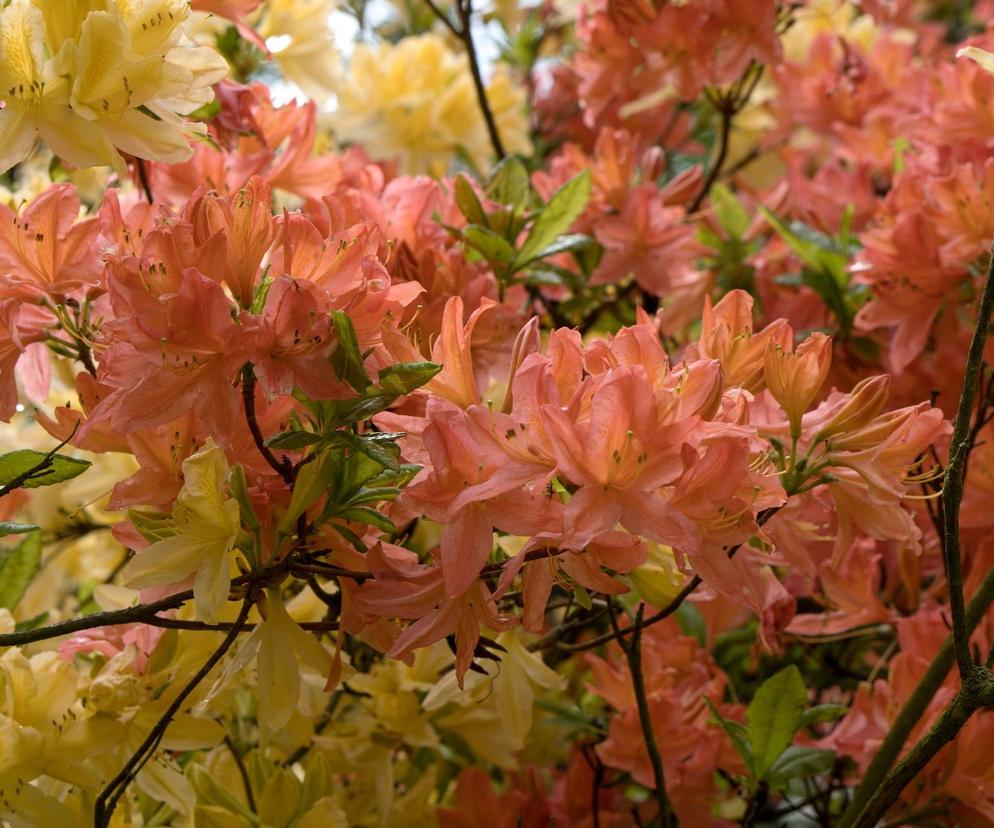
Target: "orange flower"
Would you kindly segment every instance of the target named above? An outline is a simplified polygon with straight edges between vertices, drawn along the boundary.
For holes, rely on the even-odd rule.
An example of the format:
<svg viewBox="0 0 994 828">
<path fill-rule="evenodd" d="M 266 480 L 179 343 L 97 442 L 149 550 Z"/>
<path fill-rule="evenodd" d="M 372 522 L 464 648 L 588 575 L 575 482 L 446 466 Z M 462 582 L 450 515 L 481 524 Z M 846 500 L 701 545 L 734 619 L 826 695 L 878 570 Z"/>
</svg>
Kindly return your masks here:
<svg viewBox="0 0 994 828">
<path fill-rule="evenodd" d="M 764 368 L 766 384 L 772 395 L 783 408 L 789 419 L 792 437 L 801 436 L 801 418 L 819 392 L 826 378 L 830 366 L 832 350 L 831 339 L 824 334 L 816 332 L 812 334 L 792 351 L 787 351 L 777 341 L 772 341 L 766 350 Z"/>
</svg>

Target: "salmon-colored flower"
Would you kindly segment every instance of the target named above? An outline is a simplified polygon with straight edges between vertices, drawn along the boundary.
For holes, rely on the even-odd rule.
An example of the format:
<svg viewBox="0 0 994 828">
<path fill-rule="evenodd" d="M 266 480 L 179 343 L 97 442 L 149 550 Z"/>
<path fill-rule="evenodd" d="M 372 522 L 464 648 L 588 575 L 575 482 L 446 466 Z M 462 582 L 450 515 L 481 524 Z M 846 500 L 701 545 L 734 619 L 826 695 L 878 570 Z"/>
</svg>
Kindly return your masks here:
<svg viewBox="0 0 994 828">
<path fill-rule="evenodd" d="M 832 344 L 830 338 L 819 332 L 814 332 L 793 350 L 786 349 L 777 342 L 770 342 L 766 349 L 764 361 L 764 375 L 767 388 L 787 414 L 792 436 L 799 436 L 801 432 L 801 418 L 816 398 L 827 376 L 832 356 Z"/>
</svg>

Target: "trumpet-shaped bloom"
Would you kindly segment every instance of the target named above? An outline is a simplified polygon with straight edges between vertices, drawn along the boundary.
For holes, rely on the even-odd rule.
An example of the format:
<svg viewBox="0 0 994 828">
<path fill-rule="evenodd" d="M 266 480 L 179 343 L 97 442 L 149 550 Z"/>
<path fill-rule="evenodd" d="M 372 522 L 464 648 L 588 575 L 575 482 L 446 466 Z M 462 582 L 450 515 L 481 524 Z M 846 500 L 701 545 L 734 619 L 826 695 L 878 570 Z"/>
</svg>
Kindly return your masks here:
<svg viewBox="0 0 994 828">
<path fill-rule="evenodd" d="M 793 350 L 788 350 L 772 340 L 765 351 L 764 372 L 767 388 L 787 414 L 792 435 L 800 435 L 802 416 L 814 401 L 826 379 L 831 362 L 832 344 L 828 336 L 816 331 Z"/>
<path fill-rule="evenodd" d="M 125 576 L 130 586 L 141 587 L 176 584 L 192 576 L 197 614 L 202 620 L 214 621 L 228 597 L 231 573 L 231 554 L 240 526 L 238 503 L 225 495 L 224 489 L 229 469 L 224 451 L 209 442 L 183 463 L 184 484 L 173 507 L 173 534 L 152 544 L 135 557 L 126 567 Z"/>
<path fill-rule="evenodd" d="M 6 170 L 29 155 L 38 134 L 64 159 L 78 166 L 112 164 L 122 173 L 125 167 L 121 153 L 172 162 L 185 160 L 192 154 L 187 135 L 205 130 L 181 118 L 212 99 L 211 85 L 227 75 L 227 63 L 212 49 L 196 45 L 184 31 L 190 4 L 176 0 L 144 0 L 136 3 L 36 4 L 28 0 L 13 0 L 0 11 L 0 95 L 5 105 L 0 115 L 1 167 Z"/>
</svg>

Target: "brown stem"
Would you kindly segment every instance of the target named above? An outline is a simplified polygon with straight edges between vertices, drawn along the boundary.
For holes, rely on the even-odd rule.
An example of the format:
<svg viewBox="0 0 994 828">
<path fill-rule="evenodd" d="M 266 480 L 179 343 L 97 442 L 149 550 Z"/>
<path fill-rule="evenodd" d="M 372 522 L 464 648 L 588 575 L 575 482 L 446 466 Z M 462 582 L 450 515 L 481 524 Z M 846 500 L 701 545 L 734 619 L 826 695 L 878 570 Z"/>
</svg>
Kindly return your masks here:
<svg viewBox="0 0 994 828">
<path fill-rule="evenodd" d="M 930 729 L 915 745 L 879 786 L 854 824 L 855 828 L 873 828 L 897 800 L 903 790 L 949 742 L 953 740 L 972 715 L 980 708 L 994 703 L 994 677 L 985 669 L 974 666 L 963 686 Z"/>
<path fill-rule="evenodd" d="M 225 734 L 224 743 L 232 756 L 241 779 L 246 796 L 246 800 L 250 810 L 254 813 L 257 811 L 254 795 L 249 775 L 242 756 L 229 734 Z"/>
<path fill-rule="evenodd" d="M 721 172 L 728 154 L 730 139 L 730 133 L 735 113 L 734 105 L 728 98 L 722 98 L 718 109 L 721 120 L 719 136 L 718 153 L 708 172 L 701 189 L 688 209 L 688 213 L 695 213 L 703 203 Z"/>
<path fill-rule="evenodd" d="M 235 625 L 218 647 L 190 680 L 180 691 L 142 743 L 129 759 L 121 770 L 103 789 L 95 801 L 94 828 L 108 828 L 116 805 L 130 784 L 155 752 L 174 716 L 179 712 L 189 695 L 194 691 L 232 646 L 243 628 L 253 603 L 251 594 L 244 600 Z"/>
<path fill-rule="evenodd" d="M 135 163 L 138 177 L 141 188 L 149 204 L 154 204 L 154 198 L 144 161 L 145 160 L 135 157 Z"/>
<path fill-rule="evenodd" d="M 613 627 L 627 659 L 631 676 L 641 730 L 652 768 L 655 788 L 655 796 L 659 810 L 659 817 L 662 828 L 675 828 L 674 814 L 666 792 L 664 767 L 654 733 L 648 703 L 642 660 L 641 640 L 645 605 L 640 603 L 633 626 L 629 628 L 632 632 L 632 640 L 626 643 L 622 639 L 613 612 L 609 616 Z"/>
<path fill-rule="evenodd" d="M 972 448 L 971 422 L 974 405 L 980 388 L 984 346 L 986 341 L 994 302 L 994 245 L 992 245 L 989 264 L 974 331 L 969 348 L 961 395 L 954 424 L 942 490 L 944 524 L 943 553 L 949 590 L 949 598 L 956 659 L 961 676 L 965 679 L 970 673 L 974 665 L 969 649 L 969 636 L 966 630 L 965 606 L 959 533 L 960 511 L 965 483 L 967 459 Z"/>
<path fill-rule="evenodd" d="M 478 102 L 494 153 L 498 161 L 505 158 L 506 154 L 493 113 L 489 105 L 471 30 L 472 0 L 456 0 L 455 6 L 460 22 L 458 28 L 432 0 L 424 0 L 428 6 L 439 20 L 464 44 Z"/>
<path fill-rule="evenodd" d="M 242 393 L 247 424 L 254 441 L 259 451 L 267 462 L 281 477 L 287 485 L 292 485 L 294 479 L 293 466 L 286 457 L 282 462 L 278 460 L 266 444 L 256 417 L 255 400 L 256 377 L 251 363 L 246 363 L 242 371 Z"/>
</svg>

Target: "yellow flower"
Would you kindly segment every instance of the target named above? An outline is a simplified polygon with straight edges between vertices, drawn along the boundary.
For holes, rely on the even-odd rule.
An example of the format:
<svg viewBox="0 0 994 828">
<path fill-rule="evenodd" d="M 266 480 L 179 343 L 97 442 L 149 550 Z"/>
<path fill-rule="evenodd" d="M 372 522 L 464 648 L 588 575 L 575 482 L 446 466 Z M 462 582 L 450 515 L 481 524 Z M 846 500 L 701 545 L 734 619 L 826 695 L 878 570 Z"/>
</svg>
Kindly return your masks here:
<svg viewBox="0 0 994 828">
<path fill-rule="evenodd" d="M 198 617 L 213 623 L 227 599 L 230 586 L 231 568 L 231 554 L 240 526 L 239 508 L 236 501 L 225 496 L 223 489 L 229 471 L 224 452 L 209 441 L 206 445 L 183 462 L 184 485 L 176 500 L 173 510 L 173 526 L 175 534 L 158 541 L 136 556 L 123 571 L 128 586 L 139 587 L 172 584 L 183 580 L 194 573 L 194 601 Z"/>
<path fill-rule="evenodd" d="M 262 16 L 256 27 L 286 79 L 296 85 L 311 98 L 322 101 L 329 96 L 336 84 L 341 67 L 329 21 L 335 5 L 327 0 L 270 0 L 263 8 Z"/>
<path fill-rule="evenodd" d="M 992 53 L 972 46 L 959 49 L 956 53 L 957 58 L 965 57 L 974 61 L 983 69 L 990 74 L 994 74 L 994 53 Z"/>
<path fill-rule="evenodd" d="M 76 672 L 53 651 L 39 653 L 29 658 L 18 649 L 9 649 L 0 658 L 0 823 L 10 819 L 15 825 L 54 825 L 71 824 L 72 816 L 65 806 L 32 782 L 44 773 L 76 785 L 84 782 L 86 774 L 79 764 L 86 754 L 68 748 L 63 736 L 72 729 L 82 710 L 76 702 Z M 0 630 L 8 632 L 14 627 L 9 613 L 4 611 L 0 620 Z"/>
<path fill-rule="evenodd" d="M 685 578 L 678 568 L 672 547 L 650 542 L 647 560 L 633 571 L 629 573 L 627 577 L 641 598 L 654 606 L 663 607 L 670 603 L 684 586 Z"/>
<path fill-rule="evenodd" d="M 404 38 L 398 45 L 383 43 L 374 48 L 361 44 L 355 48 L 347 77 L 337 91 L 339 107 L 331 121 L 340 140 L 362 144 L 374 158 L 398 159 L 403 172 L 443 175 L 460 152 L 478 167 L 485 168 L 492 154 L 487 131 L 480 111 L 466 57 L 450 50 L 442 38 L 433 34 Z M 497 69 L 487 91 L 503 143 L 511 151 L 528 152 L 528 142 L 523 91 L 512 84 L 504 68 Z"/>
<path fill-rule="evenodd" d="M 89 0 L 67 3 L 13 0 L 0 9 L 0 97 L 5 103 L 0 115 L 0 169 L 5 170 L 28 157 L 39 134 L 61 158 L 80 168 L 109 163 L 123 174 L 125 166 L 119 151 L 145 158 L 173 163 L 188 159 L 192 155 L 187 136 L 205 129 L 181 118 L 212 99 L 212 85 L 227 74 L 227 63 L 212 49 L 196 45 L 184 31 L 190 5 L 184 0 Z"/>
<path fill-rule="evenodd" d="M 452 701 L 463 709 L 449 714 L 438 722 L 471 742 L 486 733 L 488 717 L 492 716 L 503 739 L 495 741 L 488 757 L 497 764 L 503 764 L 507 753 L 521 750 L 532 726 L 534 701 L 540 690 L 552 691 L 564 689 L 565 679 L 545 664 L 540 655 L 528 651 L 527 645 L 532 638 L 516 628 L 498 635 L 497 641 L 504 649 L 498 665 L 486 660 L 482 665 L 488 674 L 466 673 L 463 690 L 459 689 L 453 672 L 438 680 L 423 700 L 422 705 L 428 711 L 440 710 Z"/>
</svg>

